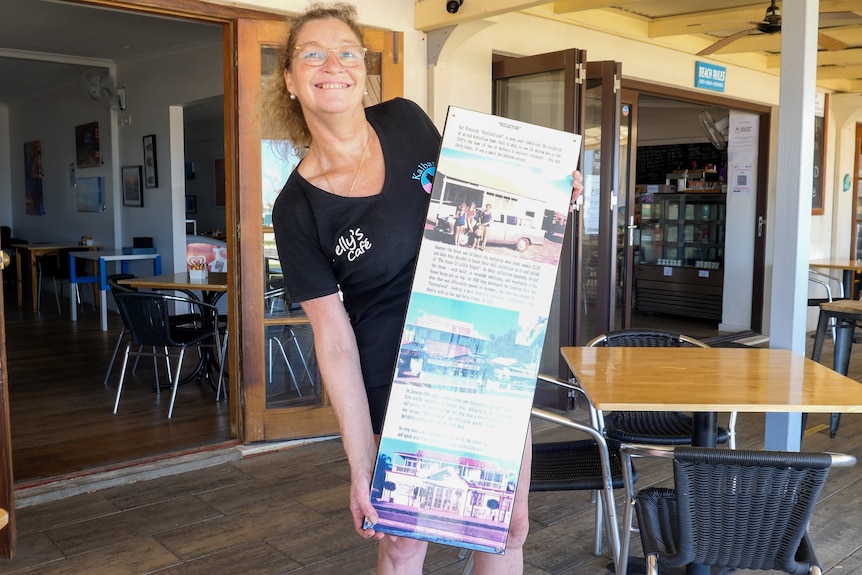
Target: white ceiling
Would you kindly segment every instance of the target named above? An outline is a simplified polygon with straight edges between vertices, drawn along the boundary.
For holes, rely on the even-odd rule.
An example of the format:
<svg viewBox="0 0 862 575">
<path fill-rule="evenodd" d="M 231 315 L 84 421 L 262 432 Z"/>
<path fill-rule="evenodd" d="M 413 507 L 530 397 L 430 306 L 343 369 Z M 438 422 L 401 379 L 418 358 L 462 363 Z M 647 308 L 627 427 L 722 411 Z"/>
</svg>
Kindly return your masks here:
<svg viewBox="0 0 862 575">
<path fill-rule="evenodd" d="M 218 25 L 137 14 L 131 12 L 89 7 L 50 0 L 0 0 L 0 103 L 11 105 L 71 83 L 78 83 L 82 71 L 102 67 L 111 62 L 119 63 L 196 45 L 221 40 L 222 28 Z"/>
</svg>

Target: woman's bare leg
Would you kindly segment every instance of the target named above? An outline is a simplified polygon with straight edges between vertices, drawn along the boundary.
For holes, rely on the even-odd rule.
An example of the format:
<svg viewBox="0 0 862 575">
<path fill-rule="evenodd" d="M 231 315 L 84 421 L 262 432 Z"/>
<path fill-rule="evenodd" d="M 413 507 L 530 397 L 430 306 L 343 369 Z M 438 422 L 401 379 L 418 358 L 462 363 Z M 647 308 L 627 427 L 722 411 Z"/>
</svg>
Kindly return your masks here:
<svg viewBox="0 0 862 575">
<path fill-rule="evenodd" d="M 422 575 L 424 560 L 427 549 L 427 542 L 404 537 L 394 537 L 386 536 L 379 541 L 378 548 L 377 575 Z"/>
<path fill-rule="evenodd" d="M 528 426 L 527 439 L 523 455 L 518 483 L 516 491 L 505 554 L 499 555 L 484 553 L 476 553 L 474 557 L 474 575 L 521 575 L 523 571 L 523 546 L 529 530 L 528 498 L 530 478 L 532 450 L 531 445 L 531 428 Z"/>
</svg>

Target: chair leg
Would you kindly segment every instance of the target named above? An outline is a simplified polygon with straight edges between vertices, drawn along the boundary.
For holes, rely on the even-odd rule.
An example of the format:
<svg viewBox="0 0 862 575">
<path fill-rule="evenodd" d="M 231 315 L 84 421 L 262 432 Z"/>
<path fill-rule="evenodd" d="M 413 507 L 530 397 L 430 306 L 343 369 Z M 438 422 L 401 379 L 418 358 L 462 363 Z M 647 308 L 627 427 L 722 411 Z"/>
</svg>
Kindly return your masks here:
<svg viewBox="0 0 862 575">
<path fill-rule="evenodd" d="M 131 341 L 126 347 L 118 388 L 114 407 L 113 414 L 117 415 L 118 407 L 119 403 L 124 381 L 130 351 Z"/>
<path fill-rule="evenodd" d="M 736 449 L 736 425 L 738 414 L 734 411 L 730 413 L 728 425 L 728 431 L 729 435 L 728 440 L 728 448 L 734 450 Z"/>
<path fill-rule="evenodd" d="M 634 512 L 634 505 L 636 504 L 632 495 L 626 494 L 626 500 L 623 523 L 624 521 L 619 561 L 616 567 L 616 572 L 621 573 L 627 573 L 627 567 L 631 544 L 632 528 Z"/>
<path fill-rule="evenodd" d="M 117 356 L 118 355 L 121 344 L 126 332 L 125 328 L 123 328 L 119 335 L 111 358 L 104 378 L 103 385 L 107 386 L 110 375 Z"/>
<path fill-rule="evenodd" d="M 297 379 L 294 371 L 287 356 L 286 351 L 283 344 L 279 338 L 274 338 L 280 350 L 282 356 L 284 360 L 290 376 L 298 395 L 302 396 L 301 390 Z"/>
<path fill-rule="evenodd" d="M 468 553 L 466 562 L 463 570 L 461 575 L 472 575 L 473 570 L 474 556 L 474 552 L 470 551 L 462 550 L 463 551 L 459 554 L 459 558 L 463 558 L 464 552 Z"/>
<path fill-rule="evenodd" d="M 57 305 L 58 313 L 62 315 L 62 311 L 60 301 L 60 291 L 58 290 L 58 286 L 56 278 L 52 278 L 54 287 L 55 300 Z M 62 284 L 60 284 L 60 288 L 62 288 Z"/>
<path fill-rule="evenodd" d="M 172 418 L 173 411 L 178 387 L 181 374 L 181 369 L 186 348 L 184 345 L 180 350 L 176 368 L 173 379 L 172 392 L 168 415 L 168 419 Z"/>
<path fill-rule="evenodd" d="M 830 438 L 836 437 L 837 431 L 840 423 L 840 419 L 841 415 L 840 413 L 832 413 L 830 417 Z"/>
<path fill-rule="evenodd" d="M 595 508 L 594 529 L 594 554 L 599 557 L 602 553 L 603 545 L 603 504 L 604 498 L 599 494 L 593 492 Z"/>
<path fill-rule="evenodd" d="M 299 343 L 299 340 L 294 331 L 290 328 L 290 338 L 293 342 L 298 355 L 301 362 L 306 375 L 308 377 L 309 381 L 313 381 L 313 379 L 306 360 Z"/>
<path fill-rule="evenodd" d="M 224 368 L 228 338 L 228 332 L 226 331 L 223 339 L 220 345 L 218 346 L 219 350 L 219 371 L 217 387 L 216 401 L 220 401 L 222 390 L 227 396 L 227 392 L 224 385 Z"/>
</svg>

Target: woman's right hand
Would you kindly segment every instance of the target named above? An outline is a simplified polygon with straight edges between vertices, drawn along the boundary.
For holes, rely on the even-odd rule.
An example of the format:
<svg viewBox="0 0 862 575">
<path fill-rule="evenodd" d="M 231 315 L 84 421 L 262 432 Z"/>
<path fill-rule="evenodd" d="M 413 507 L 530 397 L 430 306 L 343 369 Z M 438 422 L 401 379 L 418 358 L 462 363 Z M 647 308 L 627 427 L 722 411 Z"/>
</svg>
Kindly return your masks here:
<svg viewBox="0 0 862 575">
<path fill-rule="evenodd" d="M 386 534 L 377 532 L 372 528 L 365 528 L 365 524 L 366 520 L 372 526 L 376 524 L 378 519 L 377 511 L 372 505 L 370 499 L 371 475 L 371 470 L 367 473 L 363 472 L 356 474 L 351 481 L 349 506 L 354 522 L 355 529 L 360 536 L 366 539 L 381 539 Z"/>
</svg>

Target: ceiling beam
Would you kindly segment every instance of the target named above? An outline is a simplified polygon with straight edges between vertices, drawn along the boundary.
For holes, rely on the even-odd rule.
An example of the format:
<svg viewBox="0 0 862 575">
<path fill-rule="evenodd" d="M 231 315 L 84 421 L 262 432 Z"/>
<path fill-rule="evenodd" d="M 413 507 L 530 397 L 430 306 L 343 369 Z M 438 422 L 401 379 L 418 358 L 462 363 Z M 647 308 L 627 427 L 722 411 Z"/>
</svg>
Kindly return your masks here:
<svg viewBox="0 0 862 575">
<path fill-rule="evenodd" d="M 696 12 L 682 15 L 656 19 L 649 24 L 649 36 L 653 38 L 685 34 L 708 33 L 719 31 L 742 29 L 752 27 L 754 22 L 762 21 L 766 11 L 764 2 L 762 2 L 754 5 L 727 9 Z M 844 13 L 854 13 L 862 17 L 862 0 L 821 0 L 819 7 L 822 23 L 836 23 L 835 18 L 830 18 L 830 14 L 837 15 Z"/>
<path fill-rule="evenodd" d="M 817 66 L 817 79 L 820 80 L 846 79 L 851 78 L 862 78 L 862 64 L 857 65 L 843 66 Z"/>
<path fill-rule="evenodd" d="M 833 52 L 825 51 L 818 52 L 817 57 L 817 66 L 841 66 L 858 65 L 862 64 L 862 48 L 857 49 L 847 49 Z M 769 55 L 766 60 L 767 64 L 767 68 L 780 68 L 780 55 Z"/>
<path fill-rule="evenodd" d="M 649 36 L 653 38 L 676 35 L 687 34 L 707 33 L 722 30 L 740 30 L 753 27 L 752 22 L 762 21 L 765 13 L 764 3 L 753 5 L 755 6 L 699 12 L 657 19 L 649 23 Z"/>
<path fill-rule="evenodd" d="M 446 9 L 446 0 L 421 0 L 415 4 L 414 13 L 414 25 L 415 29 L 426 32 L 467 22 L 484 19 L 549 3 L 545 0 L 465 0 L 456 14 L 449 14 Z"/>
<path fill-rule="evenodd" d="M 781 33 L 769 34 L 755 32 L 731 43 L 716 52 L 718 54 L 727 54 L 764 51 L 769 52 L 779 52 L 781 47 Z M 857 24 L 852 26 L 830 28 L 821 30 L 821 32 L 835 39 L 848 44 L 858 43 L 858 38 L 862 37 L 862 25 Z"/>
<path fill-rule="evenodd" d="M 617 0 L 557 0 L 554 4 L 554 14 L 565 14 L 595 9 L 606 8 L 619 5 L 621 3 Z"/>
</svg>

